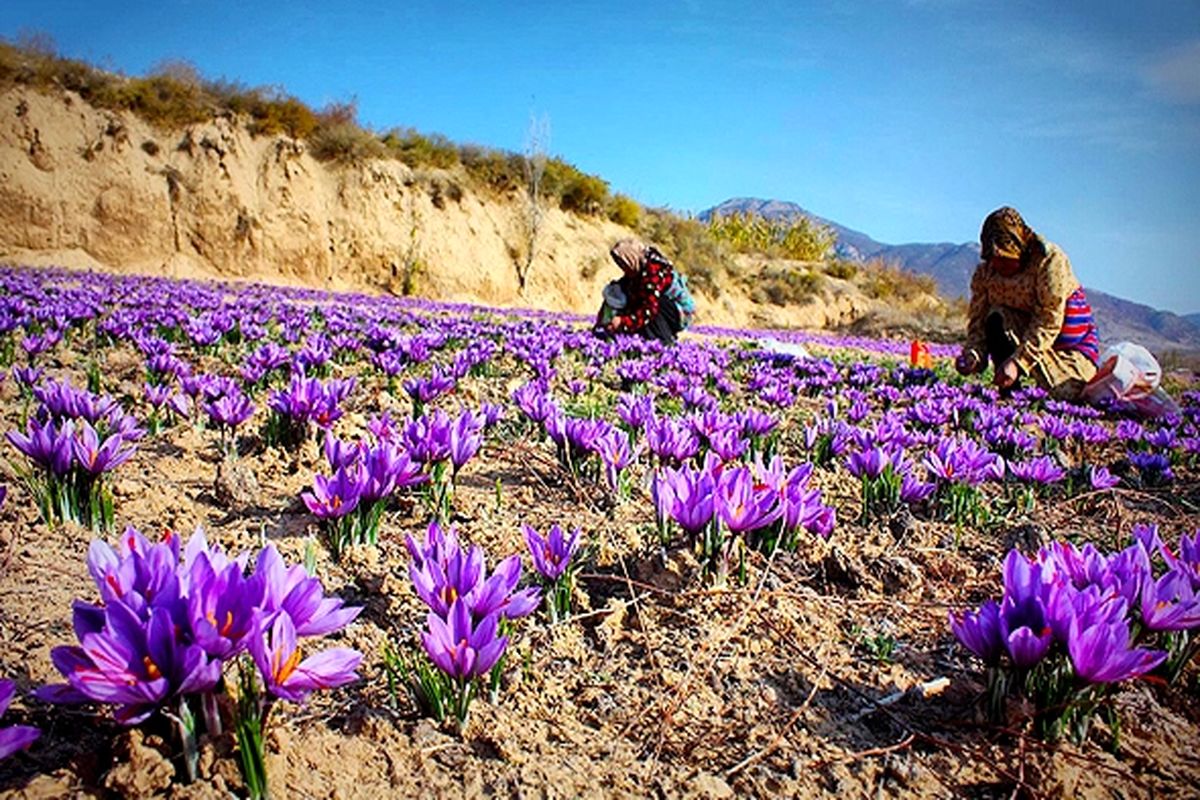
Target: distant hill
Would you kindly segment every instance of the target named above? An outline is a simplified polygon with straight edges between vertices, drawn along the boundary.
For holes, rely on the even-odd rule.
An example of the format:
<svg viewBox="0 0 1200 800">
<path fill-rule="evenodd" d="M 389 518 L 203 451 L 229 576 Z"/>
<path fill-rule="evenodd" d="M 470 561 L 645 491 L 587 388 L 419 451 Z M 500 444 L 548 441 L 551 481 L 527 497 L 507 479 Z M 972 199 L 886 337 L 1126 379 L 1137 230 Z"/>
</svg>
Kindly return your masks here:
<svg viewBox="0 0 1200 800">
<path fill-rule="evenodd" d="M 879 242 L 867 234 L 847 227 L 811 212 L 792 202 L 751 198 L 732 198 L 700 213 L 699 218 L 705 221 L 715 214 L 754 213 L 772 220 L 801 216 L 831 228 L 838 236 L 837 255 L 848 260 L 863 261 L 878 258 L 912 271 L 932 276 L 943 294 L 948 297 L 968 296 L 971 277 L 979 259 L 979 243 L 913 243 L 894 245 Z M 1126 339 L 1137 342 L 1156 352 L 1179 350 L 1200 352 L 1200 314 L 1180 315 L 1114 296 L 1095 289 L 1086 289 L 1098 320 L 1103 341 L 1112 342 Z"/>
</svg>

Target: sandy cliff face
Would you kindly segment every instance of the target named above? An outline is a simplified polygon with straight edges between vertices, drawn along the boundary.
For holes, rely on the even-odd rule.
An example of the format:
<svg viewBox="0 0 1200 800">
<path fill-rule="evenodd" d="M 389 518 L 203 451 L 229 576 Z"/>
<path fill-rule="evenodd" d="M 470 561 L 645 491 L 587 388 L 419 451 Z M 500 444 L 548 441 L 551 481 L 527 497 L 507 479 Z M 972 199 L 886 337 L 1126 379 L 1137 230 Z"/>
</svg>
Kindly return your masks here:
<svg viewBox="0 0 1200 800">
<path fill-rule="evenodd" d="M 484 197 L 462 187 L 451 172 L 415 172 L 399 162 L 385 159 L 348 167 L 323 163 L 313 158 L 303 143 L 285 137 L 253 136 L 234 120 L 222 118 L 176 131 L 160 131 L 133 115 L 95 109 L 71 93 L 43 94 L 22 87 L 0 92 L 0 261 L 21 265 L 58 265 L 193 278 L 246 279 L 340 289 L 401 292 L 408 264 L 420 262 L 413 293 L 440 299 L 591 313 L 604 282 L 619 276 L 605 254 L 613 241 L 632 232 L 608 221 L 547 210 L 527 288 L 520 292 L 514 261 L 524 253 L 523 210 L 519 197 Z M 828 327 L 851 324 L 871 306 L 852 286 L 833 282 L 821 296 L 800 307 L 781 308 L 750 303 L 745 287 L 726 287 L 717 300 L 697 296 L 700 321 L 712 324 L 793 327 Z"/>
<path fill-rule="evenodd" d="M 416 289 L 423 294 L 504 304 L 527 303 L 582 310 L 591 306 L 606 269 L 585 281 L 580 272 L 626 230 L 605 221 L 582 220 L 556 211 L 548 212 L 525 298 L 519 294 L 513 258 L 522 248 L 521 207 L 515 199 L 482 198 L 468 191 L 455 192 L 451 175 L 417 174 L 397 161 L 376 161 L 349 168 L 316 162 L 302 143 L 282 137 L 255 137 L 225 118 L 173 132 L 158 131 L 132 115 L 96 110 L 67 92 L 52 97 L 17 88 L 0 95 L 0 254 L 18 263 L 61 263 L 192 277 L 251 278 L 355 289 L 399 288 L 407 260 L 418 257 L 425 267 Z"/>
</svg>

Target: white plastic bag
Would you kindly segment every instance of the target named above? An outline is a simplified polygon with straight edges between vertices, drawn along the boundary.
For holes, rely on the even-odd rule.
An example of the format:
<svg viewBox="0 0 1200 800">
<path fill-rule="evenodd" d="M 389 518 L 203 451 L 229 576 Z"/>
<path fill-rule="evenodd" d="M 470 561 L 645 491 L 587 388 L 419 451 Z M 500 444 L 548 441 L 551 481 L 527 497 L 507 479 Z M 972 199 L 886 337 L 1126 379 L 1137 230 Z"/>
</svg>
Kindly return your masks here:
<svg viewBox="0 0 1200 800">
<path fill-rule="evenodd" d="M 810 354 L 802 344 L 793 342 L 786 343 L 772 337 L 761 339 L 759 343 L 765 351 L 777 354 L 789 356 L 799 359 L 805 359 L 812 358 Z"/>
<path fill-rule="evenodd" d="M 1177 408 L 1169 396 L 1160 388 L 1161 368 L 1152 354 L 1142 346 L 1129 342 L 1121 342 L 1106 348 L 1101 354 L 1097 373 L 1083 390 L 1083 397 L 1091 403 L 1107 398 L 1130 403 L 1144 416 L 1155 417 L 1169 412 Z"/>
</svg>

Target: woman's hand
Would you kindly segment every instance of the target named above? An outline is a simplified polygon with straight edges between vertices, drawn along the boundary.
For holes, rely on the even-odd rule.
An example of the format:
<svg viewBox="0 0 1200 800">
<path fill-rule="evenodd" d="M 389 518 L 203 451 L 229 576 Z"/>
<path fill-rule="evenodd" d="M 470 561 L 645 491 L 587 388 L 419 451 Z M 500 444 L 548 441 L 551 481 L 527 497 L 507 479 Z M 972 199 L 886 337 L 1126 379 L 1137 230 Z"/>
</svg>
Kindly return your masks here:
<svg viewBox="0 0 1200 800">
<path fill-rule="evenodd" d="M 1007 360 L 998 368 L 994 377 L 994 382 L 997 387 L 1003 389 L 1007 388 L 1015 384 L 1020 375 L 1019 368 L 1012 358 Z"/>
</svg>

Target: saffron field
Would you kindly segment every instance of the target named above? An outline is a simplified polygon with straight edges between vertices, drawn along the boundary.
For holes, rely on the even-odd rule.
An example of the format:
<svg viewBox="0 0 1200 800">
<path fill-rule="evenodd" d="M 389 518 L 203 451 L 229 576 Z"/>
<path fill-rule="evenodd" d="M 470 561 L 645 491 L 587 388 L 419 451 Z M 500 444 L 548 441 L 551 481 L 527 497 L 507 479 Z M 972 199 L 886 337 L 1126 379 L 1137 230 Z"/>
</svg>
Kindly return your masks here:
<svg viewBox="0 0 1200 800">
<path fill-rule="evenodd" d="M 1200 679 L 1195 658 L 1200 617 L 1200 393 L 1181 389 L 1179 414 L 1145 421 L 1118 407 L 1092 408 L 1055 401 L 1028 386 L 1007 399 L 946 369 L 955 348 L 934 345 L 935 370 L 909 367 L 907 343 L 796 333 L 698 328 L 671 348 L 633 338 L 597 339 L 582 317 L 259 286 L 187 283 L 143 277 L 11 268 L 0 270 L 0 752 L 0 794 L 25 797 L 734 796 L 1193 796 L 1200 779 Z"/>
</svg>

